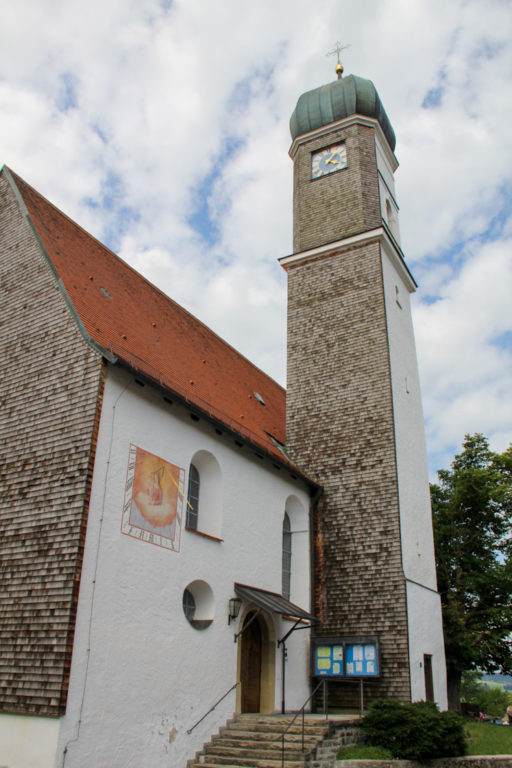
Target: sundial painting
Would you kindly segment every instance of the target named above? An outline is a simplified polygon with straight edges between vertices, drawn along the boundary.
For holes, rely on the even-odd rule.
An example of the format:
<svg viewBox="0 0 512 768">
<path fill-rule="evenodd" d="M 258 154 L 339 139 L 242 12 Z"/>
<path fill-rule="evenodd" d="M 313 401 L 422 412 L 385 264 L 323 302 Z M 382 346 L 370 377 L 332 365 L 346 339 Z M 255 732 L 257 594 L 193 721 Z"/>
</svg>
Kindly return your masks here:
<svg viewBox="0 0 512 768">
<path fill-rule="evenodd" d="M 185 470 L 141 448 L 130 444 L 121 531 L 125 534 L 152 544 L 179 552 L 184 501 Z"/>
</svg>

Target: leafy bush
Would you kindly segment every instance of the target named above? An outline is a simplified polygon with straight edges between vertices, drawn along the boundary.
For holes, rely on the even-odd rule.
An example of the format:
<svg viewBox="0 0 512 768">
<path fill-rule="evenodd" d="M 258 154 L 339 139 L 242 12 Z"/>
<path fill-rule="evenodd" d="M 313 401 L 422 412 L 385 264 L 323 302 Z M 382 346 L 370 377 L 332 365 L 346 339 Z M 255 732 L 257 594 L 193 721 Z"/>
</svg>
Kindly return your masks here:
<svg viewBox="0 0 512 768">
<path fill-rule="evenodd" d="M 396 759 L 423 760 L 441 757 L 449 757 L 463 755 L 466 749 L 463 720 L 452 712 L 440 712 L 436 705 L 424 702 L 405 704 L 388 700 L 375 702 L 370 706 L 370 710 L 363 720 L 366 742 L 371 745 L 381 746 L 390 750 Z"/>
</svg>

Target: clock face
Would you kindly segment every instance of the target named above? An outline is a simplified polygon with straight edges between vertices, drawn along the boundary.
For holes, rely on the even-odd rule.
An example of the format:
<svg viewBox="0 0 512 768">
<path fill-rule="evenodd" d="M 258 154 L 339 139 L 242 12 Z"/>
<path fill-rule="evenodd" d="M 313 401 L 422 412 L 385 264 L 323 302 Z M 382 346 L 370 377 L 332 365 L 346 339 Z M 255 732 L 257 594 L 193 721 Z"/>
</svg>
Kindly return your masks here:
<svg viewBox="0 0 512 768">
<path fill-rule="evenodd" d="M 314 179 L 347 167 L 347 163 L 346 146 L 344 142 L 319 151 L 312 153 L 312 178 Z"/>
</svg>

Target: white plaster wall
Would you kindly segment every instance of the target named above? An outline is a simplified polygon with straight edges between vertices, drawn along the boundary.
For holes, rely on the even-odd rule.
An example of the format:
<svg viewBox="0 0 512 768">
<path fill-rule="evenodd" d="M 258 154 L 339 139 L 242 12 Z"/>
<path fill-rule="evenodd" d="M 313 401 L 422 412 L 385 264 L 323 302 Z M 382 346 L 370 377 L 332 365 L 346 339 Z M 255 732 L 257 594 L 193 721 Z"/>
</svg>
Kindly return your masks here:
<svg viewBox="0 0 512 768">
<path fill-rule="evenodd" d="M 410 296 L 404 273 L 390 257 L 392 253 L 383 248 L 382 263 L 390 356 L 399 498 L 403 571 L 408 583 L 408 615 L 412 689 L 413 699 L 424 698 L 423 667 L 419 671 L 418 658 L 423 662 L 423 653 L 432 653 L 425 648 L 435 648 L 432 661 L 435 672 L 436 696 L 440 704 L 444 704 L 446 697 L 445 662 L 440 598 L 437 592 L 437 585 L 427 459 L 422 406 L 410 304 Z"/>
<path fill-rule="evenodd" d="M 235 691 L 189 736 L 185 733 L 237 679 L 237 645 L 232 640 L 239 623 L 227 625 L 228 605 L 235 581 L 281 593 L 282 521 L 287 500 L 292 494 L 306 511 L 310 502 L 303 484 L 255 457 L 248 447 L 238 448 L 231 437 L 218 437 L 210 424 L 192 422 L 187 411 L 177 404 L 169 405 L 149 387 L 140 388 L 129 374 L 109 366 L 99 433 L 82 578 L 67 711 L 62 723 L 56 766 L 165 767 L 181 768 L 235 710 Z M 186 470 L 198 450 L 210 451 L 216 458 L 221 469 L 223 505 L 220 542 L 183 529 L 179 554 L 122 534 L 120 530 L 130 442 Z M 196 578 L 206 581 L 214 592 L 215 612 L 213 624 L 202 632 L 191 628 L 182 611 L 183 589 Z M 291 707 L 303 702 L 308 693 L 308 631 L 302 631 L 290 640 L 289 681 L 287 702 Z M 293 583 L 293 601 L 309 609 L 309 537 L 302 536 L 304 551 L 292 554 L 304 575 Z M 280 664 L 276 658 L 276 709 L 280 702 Z"/>
<path fill-rule="evenodd" d="M 377 167 L 392 195 L 396 199 L 394 172 L 397 166 L 396 158 L 394 158 L 394 167 L 392 168 L 387 156 L 387 154 L 380 141 L 378 133 L 377 132 L 375 141 L 376 147 L 376 151 Z"/>
<path fill-rule="evenodd" d="M 428 468 L 422 406 L 411 312 L 409 291 L 403 279 L 383 249 L 382 261 L 390 356 L 399 493 L 403 565 L 406 577 L 436 590 L 436 579 L 431 512 L 428 477 Z"/>
<path fill-rule="evenodd" d="M 290 600 L 306 610 L 314 613 L 311 603 L 310 578 L 310 551 L 309 506 L 294 493 L 286 499 L 286 510 L 289 516 L 292 539 L 291 578 L 290 589 Z M 309 630 L 297 629 L 286 641 L 287 658 L 285 664 L 286 710 L 295 710 L 302 707 L 310 692 L 308 686 L 304 687 L 304 680 L 310 680 Z M 282 674 L 282 662 L 281 649 L 277 651 L 276 679 L 276 709 L 281 710 Z M 280 620 L 279 638 L 283 638 L 293 625 L 289 622 Z"/>
<path fill-rule="evenodd" d="M 442 628 L 442 618 L 440 601 L 437 593 L 428 590 L 416 584 L 408 582 L 407 587 L 407 593 L 409 624 L 410 663 L 411 677 L 411 694 L 413 702 L 426 699 L 423 663 L 423 654 L 432 655 L 432 668 L 435 700 L 442 710 L 447 709 L 447 688 L 444 646 L 442 632 L 432 632 L 430 623 Z"/>
<path fill-rule="evenodd" d="M 379 190 L 381 213 L 382 220 L 386 221 L 396 240 L 400 245 L 400 236 L 398 212 L 399 212 L 396 196 L 394 176 L 393 172 L 397 166 L 396 158 L 393 157 L 394 162 L 392 167 L 389 161 L 390 149 L 387 153 L 383 148 L 377 132 L 375 141 L 376 149 L 377 166 L 379 173 Z M 388 213 L 386 204 L 388 200 L 392 211 L 391 219 Z"/>
<path fill-rule="evenodd" d="M 20 715 L 0 714 L 0 741 L 3 765 L 9 768 L 52 768 L 55 760 L 59 730 L 59 719 Z"/>
</svg>

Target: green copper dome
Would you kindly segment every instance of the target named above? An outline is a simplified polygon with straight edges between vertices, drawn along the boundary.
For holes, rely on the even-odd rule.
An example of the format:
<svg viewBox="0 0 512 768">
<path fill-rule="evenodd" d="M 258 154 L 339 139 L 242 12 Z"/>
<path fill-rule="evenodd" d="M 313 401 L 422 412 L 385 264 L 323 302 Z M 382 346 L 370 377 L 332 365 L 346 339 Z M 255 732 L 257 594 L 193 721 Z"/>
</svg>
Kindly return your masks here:
<svg viewBox="0 0 512 768">
<path fill-rule="evenodd" d="M 355 114 L 359 114 L 375 119 L 379 122 L 390 147 L 394 151 L 396 143 L 395 134 L 373 83 L 369 80 L 354 75 L 350 75 L 328 84 L 307 92 L 300 96 L 290 120 L 290 130 L 293 139 L 304 134 Z"/>
</svg>

